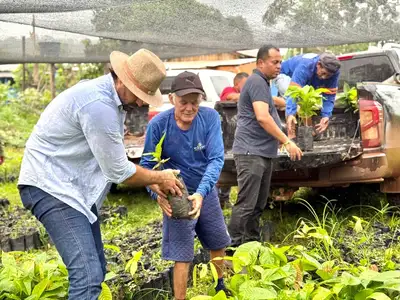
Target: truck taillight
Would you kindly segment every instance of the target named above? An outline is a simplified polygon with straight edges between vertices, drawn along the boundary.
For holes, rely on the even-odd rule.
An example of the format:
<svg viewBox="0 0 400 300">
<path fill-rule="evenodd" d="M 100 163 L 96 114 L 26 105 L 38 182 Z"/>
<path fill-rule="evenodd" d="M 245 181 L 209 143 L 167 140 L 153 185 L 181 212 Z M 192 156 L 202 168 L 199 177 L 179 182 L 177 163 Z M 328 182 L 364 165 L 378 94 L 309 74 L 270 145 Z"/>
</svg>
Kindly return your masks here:
<svg viewBox="0 0 400 300">
<path fill-rule="evenodd" d="M 363 148 L 370 148 L 377 147 L 381 146 L 381 140 L 383 132 L 383 114 L 382 105 L 376 101 L 368 100 L 363 100 L 359 99 L 360 123 L 362 142 Z"/>
</svg>

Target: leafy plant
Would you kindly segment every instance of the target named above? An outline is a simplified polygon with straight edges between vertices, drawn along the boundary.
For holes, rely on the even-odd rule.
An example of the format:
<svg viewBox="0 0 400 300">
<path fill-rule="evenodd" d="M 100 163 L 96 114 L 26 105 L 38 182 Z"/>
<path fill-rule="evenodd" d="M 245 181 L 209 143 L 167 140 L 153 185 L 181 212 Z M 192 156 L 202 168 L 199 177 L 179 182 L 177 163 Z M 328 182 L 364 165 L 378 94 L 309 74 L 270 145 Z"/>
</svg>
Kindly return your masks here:
<svg viewBox="0 0 400 300">
<path fill-rule="evenodd" d="M 345 81 L 343 88 L 343 92 L 338 94 L 337 93 L 336 101 L 338 101 L 339 105 L 344 107 L 346 112 L 350 110 L 352 110 L 354 114 L 355 113 L 357 112 L 359 108 L 358 103 L 357 91 L 356 87 L 352 87 L 350 88 L 349 84 Z"/>
<path fill-rule="evenodd" d="M 323 97 L 322 93 L 326 93 L 330 91 L 324 88 L 314 89 L 314 86 L 305 85 L 304 87 L 294 86 L 290 86 L 284 96 L 290 96 L 293 100 L 300 108 L 298 113 L 303 122 L 307 127 L 308 121 L 312 116 L 317 115 L 316 111 L 320 110 L 322 107 L 324 97 Z"/>
<path fill-rule="evenodd" d="M 152 155 L 153 158 L 150 160 L 158 163 L 153 167 L 153 170 L 157 169 L 162 167 L 163 164 L 167 162 L 170 158 L 164 159 L 161 158 L 162 154 L 162 147 L 166 134 L 166 132 L 164 132 L 164 133 L 157 144 L 155 148 L 154 152 L 146 153 L 142 154 L 145 156 Z"/>
<path fill-rule="evenodd" d="M 45 253 L 35 254 L 25 254 L 22 252 L 15 252 L 7 253 L 3 252 L 1 259 L 2 266 L 0 269 L 0 299 L 28 299 L 32 300 L 47 299 L 65 299 L 67 295 L 68 283 L 68 275 L 67 270 L 59 257 L 55 255 L 50 255 Z"/>
<path fill-rule="evenodd" d="M 289 246 L 277 248 L 272 246 L 265 246 L 258 242 L 249 242 L 238 247 L 233 257 L 223 258 L 233 260 L 233 273 L 226 284 L 234 296 L 228 296 L 221 291 L 216 295 L 200 295 L 192 298 L 192 300 L 217 300 L 236 299 L 240 300 L 267 299 L 307 300 L 338 299 L 398 299 L 400 295 L 400 271 L 377 272 L 364 267 L 352 267 L 344 264 L 340 265 L 335 260 L 320 262 L 312 253 L 308 253 L 302 246 Z M 197 272 L 200 272 L 200 278 L 207 278 L 208 268 L 202 267 L 196 269 L 193 275 L 195 284 L 197 284 Z M 289 261 L 289 256 L 293 258 Z"/>
<path fill-rule="evenodd" d="M 321 219 L 310 203 L 303 199 L 298 199 L 300 204 L 304 205 L 309 211 L 315 220 L 311 220 L 302 217 L 298 220 L 299 225 L 293 238 L 302 239 L 306 239 L 310 241 L 317 250 L 320 255 L 329 260 L 338 257 L 339 254 L 333 243 L 336 234 L 342 221 L 338 222 L 334 205 L 332 203 L 336 200 L 328 200 L 325 198 L 327 201 L 324 206 Z"/>
</svg>

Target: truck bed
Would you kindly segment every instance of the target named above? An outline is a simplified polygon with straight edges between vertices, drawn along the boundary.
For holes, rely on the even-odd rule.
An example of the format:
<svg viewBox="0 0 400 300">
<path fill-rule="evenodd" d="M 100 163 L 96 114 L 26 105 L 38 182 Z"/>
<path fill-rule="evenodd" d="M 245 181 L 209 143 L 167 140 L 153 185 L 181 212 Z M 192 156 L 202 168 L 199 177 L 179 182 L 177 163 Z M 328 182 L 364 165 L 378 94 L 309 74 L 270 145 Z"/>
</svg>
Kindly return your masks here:
<svg viewBox="0 0 400 300">
<path fill-rule="evenodd" d="M 277 158 L 273 159 L 274 165 L 274 171 L 283 171 L 299 169 L 311 169 L 339 163 L 343 161 L 353 159 L 362 154 L 362 150 L 358 122 L 358 115 L 351 112 L 344 112 L 344 110 L 335 108 L 327 131 L 314 138 L 314 147 L 313 151 L 305 152 L 301 161 L 291 161 L 287 154 L 283 153 L 279 153 Z M 235 165 L 233 159 L 232 148 L 236 124 L 236 116 L 237 110 L 236 103 L 230 102 L 220 102 L 215 106 L 221 117 L 225 151 L 225 160 L 223 172 L 236 173 Z M 281 119 L 283 130 L 286 131 L 284 120 L 284 112 L 279 112 Z M 316 116 L 313 120 L 314 124 L 318 123 L 320 118 Z"/>
</svg>

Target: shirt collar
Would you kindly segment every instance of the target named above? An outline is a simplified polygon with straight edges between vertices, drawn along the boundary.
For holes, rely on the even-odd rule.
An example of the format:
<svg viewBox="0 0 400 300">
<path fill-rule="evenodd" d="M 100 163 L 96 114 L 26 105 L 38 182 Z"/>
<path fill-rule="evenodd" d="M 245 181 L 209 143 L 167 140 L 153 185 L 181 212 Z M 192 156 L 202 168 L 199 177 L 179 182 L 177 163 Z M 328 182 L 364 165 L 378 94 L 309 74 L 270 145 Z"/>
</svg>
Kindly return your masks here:
<svg viewBox="0 0 400 300">
<path fill-rule="evenodd" d="M 112 97 L 116 103 L 118 108 L 121 109 L 122 109 L 122 102 L 119 97 L 115 88 L 115 83 L 113 78 L 111 74 L 111 73 L 105 76 L 109 77 L 108 78 L 108 80 L 112 88 Z"/>
<path fill-rule="evenodd" d="M 256 69 L 254 69 L 253 72 L 254 73 L 260 76 L 266 81 L 268 85 L 270 84 L 270 80 L 264 75 L 266 74 L 263 74 L 260 70 Z"/>
</svg>

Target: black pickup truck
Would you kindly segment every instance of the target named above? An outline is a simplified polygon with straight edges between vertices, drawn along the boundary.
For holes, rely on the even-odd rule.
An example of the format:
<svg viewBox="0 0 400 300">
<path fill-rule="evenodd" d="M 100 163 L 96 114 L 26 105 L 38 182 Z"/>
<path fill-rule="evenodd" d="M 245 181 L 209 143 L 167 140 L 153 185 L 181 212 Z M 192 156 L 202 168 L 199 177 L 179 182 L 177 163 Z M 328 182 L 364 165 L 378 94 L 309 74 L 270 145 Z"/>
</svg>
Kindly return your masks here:
<svg viewBox="0 0 400 300">
<path fill-rule="evenodd" d="M 330 122 L 328 129 L 315 140 L 313 151 L 305 152 L 302 160 L 293 162 L 283 153 L 279 154 L 278 158 L 274 159 L 274 171 L 272 179 L 272 186 L 279 187 L 315 187 L 346 186 L 352 183 L 379 183 L 382 191 L 395 195 L 400 194 L 400 139 L 395 134 L 396 128 L 400 128 L 400 85 L 398 73 L 400 72 L 400 62 L 398 54 L 395 50 L 380 50 L 382 51 L 360 53 L 338 56 L 342 63 L 339 90 L 345 81 L 352 85 L 358 84 L 359 113 L 345 112 L 344 108 L 335 107 Z M 228 102 L 218 102 L 214 108 L 221 114 L 223 137 L 225 149 L 225 163 L 219 182 L 220 186 L 232 186 L 237 184 L 236 177 L 236 170 L 233 158 L 232 147 L 236 125 L 236 116 L 237 110 L 236 103 Z M 282 122 L 284 127 L 284 112 L 279 112 Z M 319 123 L 319 117 L 313 117 L 313 124 Z"/>
</svg>

